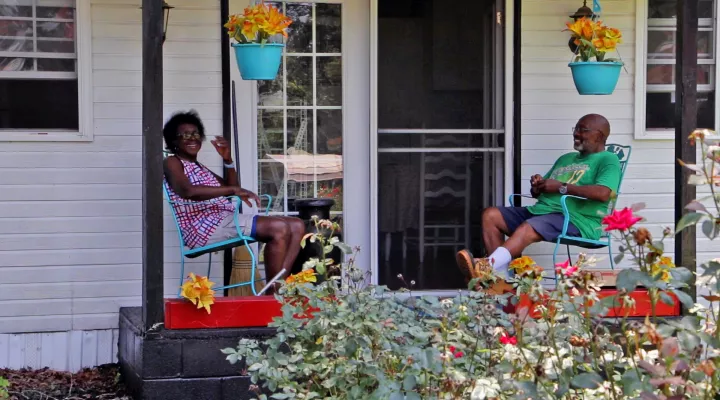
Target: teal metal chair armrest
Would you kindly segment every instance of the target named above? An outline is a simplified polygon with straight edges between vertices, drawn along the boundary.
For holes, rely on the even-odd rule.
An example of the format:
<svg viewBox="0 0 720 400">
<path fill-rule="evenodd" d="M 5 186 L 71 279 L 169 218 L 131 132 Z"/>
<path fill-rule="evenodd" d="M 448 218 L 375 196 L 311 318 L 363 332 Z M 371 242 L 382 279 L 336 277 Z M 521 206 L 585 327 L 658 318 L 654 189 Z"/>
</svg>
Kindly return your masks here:
<svg viewBox="0 0 720 400">
<path fill-rule="evenodd" d="M 508 198 L 508 203 L 511 204 L 512 204 L 513 198 L 518 197 L 526 198 L 531 199 L 536 199 L 530 195 L 522 194 L 510 194 Z"/>
<path fill-rule="evenodd" d="M 560 200 L 563 214 L 564 216 L 564 221 L 561 236 L 566 236 L 570 221 L 570 216 L 569 211 L 567 205 L 567 199 L 572 198 L 580 200 L 589 200 L 583 197 L 570 195 L 563 195 Z"/>
</svg>

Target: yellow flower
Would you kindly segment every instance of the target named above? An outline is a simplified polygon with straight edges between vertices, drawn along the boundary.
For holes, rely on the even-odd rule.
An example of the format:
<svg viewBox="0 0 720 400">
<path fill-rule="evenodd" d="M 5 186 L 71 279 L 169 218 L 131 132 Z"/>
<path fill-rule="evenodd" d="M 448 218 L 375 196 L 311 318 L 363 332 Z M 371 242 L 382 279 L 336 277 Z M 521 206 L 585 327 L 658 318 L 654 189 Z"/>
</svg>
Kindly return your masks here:
<svg viewBox="0 0 720 400">
<path fill-rule="evenodd" d="M 277 7 L 262 3 L 244 9 L 243 14 L 230 16 L 228 21 L 224 26 L 228 31 L 228 35 L 241 43 L 250 42 L 263 42 L 273 35 L 281 34 L 287 38 L 287 28 L 293 22 L 290 18 L 281 13 Z"/>
<path fill-rule="evenodd" d="M 297 274 L 289 276 L 286 280 L 286 283 L 290 284 L 303 283 L 317 282 L 317 278 L 314 269 L 307 269 Z"/>
<path fill-rule="evenodd" d="M 197 276 L 193 273 L 190 273 L 186 282 L 182 286 L 181 296 L 189 300 L 199 308 L 197 309 L 204 308 L 209 315 L 211 312 L 210 307 L 214 302 L 214 290 L 211 289 L 214 284 L 213 282 L 209 281 L 207 277 Z"/>
<path fill-rule="evenodd" d="M 663 256 L 656 262 L 652 264 L 650 272 L 653 277 L 659 277 L 659 279 L 666 283 L 669 283 L 671 279 L 670 269 L 675 268 L 675 264 L 673 263 L 671 258 Z"/>
<path fill-rule="evenodd" d="M 670 257 L 664 256 L 662 257 L 661 257 L 658 263 L 662 266 L 668 268 L 673 268 L 676 266 L 675 265 Z"/>
<path fill-rule="evenodd" d="M 524 256 L 511 261 L 509 268 L 514 270 L 517 275 L 524 275 L 535 270 L 536 264 L 532 258 L 528 256 Z"/>
<path fill-rule="evenodd" d="M 572 23 L 566 23 L 568 30 L 572 32 L 572 36 L 577 39 L 575 43 L 579 43 L 581 41 L 578 39 L 592 40 L 597 24 L 591 20 L 584 17 Z"/>
</svg>

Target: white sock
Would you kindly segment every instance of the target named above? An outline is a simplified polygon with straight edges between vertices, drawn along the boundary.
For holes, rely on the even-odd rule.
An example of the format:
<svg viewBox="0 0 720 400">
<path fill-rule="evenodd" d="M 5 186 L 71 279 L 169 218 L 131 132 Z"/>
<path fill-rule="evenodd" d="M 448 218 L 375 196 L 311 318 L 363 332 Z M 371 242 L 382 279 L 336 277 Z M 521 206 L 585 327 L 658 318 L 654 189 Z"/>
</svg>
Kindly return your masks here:
<svg viewBox="0 0 720 400">
<path fill-rule="evenodd" d="M 494 269 L 496 273 L 505 278 L 509 278 L 509 265 L 512 259 L 510 252 L 504 247 L 498 247 L 488 258 L 490 259 Z"/>
</svg>

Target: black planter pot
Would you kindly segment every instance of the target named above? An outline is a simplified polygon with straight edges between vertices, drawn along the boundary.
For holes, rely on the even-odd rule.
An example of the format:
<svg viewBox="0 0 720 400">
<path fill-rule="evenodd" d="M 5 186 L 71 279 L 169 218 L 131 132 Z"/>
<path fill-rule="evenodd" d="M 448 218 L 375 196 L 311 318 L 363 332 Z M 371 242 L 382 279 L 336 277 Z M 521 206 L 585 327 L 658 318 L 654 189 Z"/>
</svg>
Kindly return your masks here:
<svg viewBox="0 0 720 400">
<path fill-rule="evenodd" d="M 318 232 L 312 217 L 320 219 L 330 220 L 330 210 L 335 202 L 333 199 L 325 198 L 308 198 L 306 199 L 294 199 L 294 207 L 298 212 L 300 217 L 305 223 L 305 227 L 306 233 L 319 233 L 327 239 L 330 234 L 330 229 L 322 229 Z M 293 265 L 292 274 L 298 273 L 302 271 L 303 264 L 312 258 L 321 258 L 323 249 L 319 243 L 311 243 L 307 240 L 305 248 L 302 248 Z M 334 248 L 332 252 L 327 257 L 332 258 L 335 264 L 339 264 L 342 260 L 342 251 L 338 248 Z M 342 241 L 342 236 L 340 232 L 335 232 L 333 235 Z"/>
</svg>

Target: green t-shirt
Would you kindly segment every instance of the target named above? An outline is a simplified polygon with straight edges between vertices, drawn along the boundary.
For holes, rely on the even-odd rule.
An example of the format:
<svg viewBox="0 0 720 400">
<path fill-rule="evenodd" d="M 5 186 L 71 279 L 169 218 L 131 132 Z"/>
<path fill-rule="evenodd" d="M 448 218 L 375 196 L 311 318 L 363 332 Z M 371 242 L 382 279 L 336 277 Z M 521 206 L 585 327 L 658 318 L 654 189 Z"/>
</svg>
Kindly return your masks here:
<svg viewBox="0 0 720 400">
<path fill-rule="evenodd" d="M 562 156 L 557 160 L 551 169 L 543 178 L 548 179 L 554 179 L 561 182 L 579 186 L 598 185 L 608 187 L 613 191 L 613 195 L 617 192 L 620 181 L 621 171 L 618 157 L 611 152 L 603 151 L 582 157 L 578 152 L 569 153 Z M 608 213 L 609 203 L 590 200 L 568 199 L 567 203 L 571 221 L 579 230 L 583 238 L 598 240 L 601 234 L 601 219 Z M 544 193 L 539 196 L 536 204 L 527 208 L 533 215 L 540 215 L 554 213 L 562 213 L 562 207 L 560 201 L 562 195 L 558 193 Z"/>
</svg>

